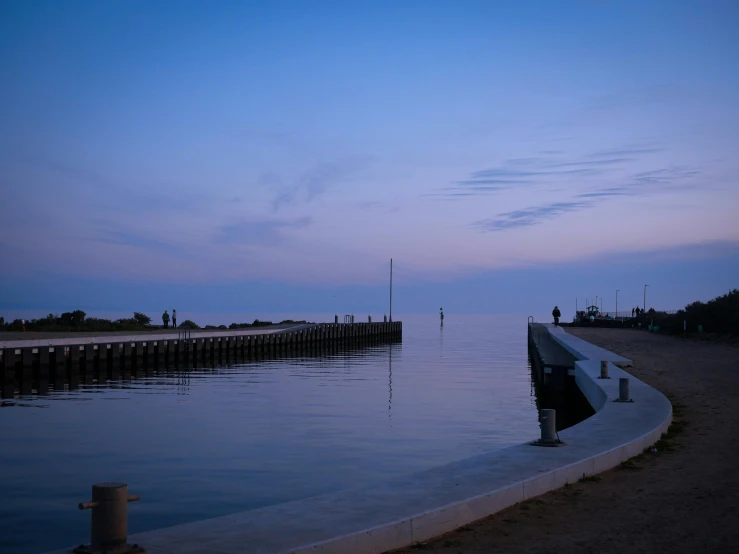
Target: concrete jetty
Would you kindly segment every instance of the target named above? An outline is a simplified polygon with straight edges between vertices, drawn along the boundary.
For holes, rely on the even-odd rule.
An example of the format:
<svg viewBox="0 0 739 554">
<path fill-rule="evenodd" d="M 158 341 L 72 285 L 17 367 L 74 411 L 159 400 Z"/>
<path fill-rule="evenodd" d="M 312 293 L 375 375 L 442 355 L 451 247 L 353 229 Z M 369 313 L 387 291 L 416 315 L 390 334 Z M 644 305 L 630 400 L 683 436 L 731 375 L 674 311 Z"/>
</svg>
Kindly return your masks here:
<svg viewBox="0 0 739 554">
<path fill-rule="evenodd" d="M 595 415 L 559 433 L 562 445 L 552 448 L 534 446 L 529 442 L 388 481 L 371 487 L 350 489 L 264 508 L 129 536 L 129 542 L 141 545 L 149 552 L 163 554 L 231 554 L 239 552 L 258 554 L 295 553 L 341 553 L 374 554 L 424 541 L 489 515 L 517 503 L 614 467 L 655 443 L 671 422 L 672 408 L 665 396 L 613 364 L 628 365 L 631 361 L 570 336 L 562 329 L 545 324 L 542 331 L 574 356 L 573 378 L 595 411 Z M 619 381 L 622 377 L 629 379 L 632 402 L 619 402 Z M 608 361 L 611 379 L 599 379 L 602 358 Z"/>
<path fill-rule="evenodd" d="M 391 322 L 376 322 L 317 324 L 301 324 L 279 328 L 264 328 L 240 330 L 181 330 L 157 333 L 36 338 L 27 340 L 0 341 L 0 391 L 4 397 L 12 396 L 17 385 L 30 382 L 34 376 L 41 376 L 43 382 L 68 382 L 85 373 L 97 372 L 108 378 L 120 369 L 176 365 L 184 369 L 206 361 L 247 360 L 259 357 L 277 357 L 288 354 L 317 352 L 329 346 L 360 346 L 379 341 L 402 341 L 402 321 Z"/>
</svg>

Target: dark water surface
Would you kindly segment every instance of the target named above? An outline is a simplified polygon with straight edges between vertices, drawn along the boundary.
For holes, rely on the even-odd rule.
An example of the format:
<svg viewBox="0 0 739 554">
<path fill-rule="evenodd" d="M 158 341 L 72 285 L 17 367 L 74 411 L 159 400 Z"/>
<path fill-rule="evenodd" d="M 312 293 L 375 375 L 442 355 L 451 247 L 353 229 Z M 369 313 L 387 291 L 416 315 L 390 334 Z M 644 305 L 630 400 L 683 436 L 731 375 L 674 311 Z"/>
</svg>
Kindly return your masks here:
<svg viewBox="0 0 739 554">
<path fill-rule="evenodd" d="M 0 553 L 35 553 L 89 541 L 89 511 L 79 512 L 75 503 L 89 499 L 91 483 L 102 481 L 124 481 L 142 500 L 129 505 L 129 534 L 284 502 L 349 487 L 373 483 L 537 438 L 539 431 L 528 362 L 526 320 L 489 316 L 447 316 L 443 330 L 434 316 L 405 318 L 403 344 L 375 346 L 342 354 L 263 361 L 96 384 L 81 385 L 79 389 L 15 397 L 15 403 L 0 410 L 0 462 L 4 499 L 0 504 Z"/>
</svg>

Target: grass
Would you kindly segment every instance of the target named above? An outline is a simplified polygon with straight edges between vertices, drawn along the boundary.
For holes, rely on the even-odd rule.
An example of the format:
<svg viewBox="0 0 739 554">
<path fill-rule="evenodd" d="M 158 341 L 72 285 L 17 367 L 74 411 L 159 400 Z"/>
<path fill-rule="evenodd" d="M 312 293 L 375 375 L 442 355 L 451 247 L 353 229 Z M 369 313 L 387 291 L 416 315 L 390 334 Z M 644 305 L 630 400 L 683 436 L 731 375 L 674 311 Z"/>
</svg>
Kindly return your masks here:
<svg viewBox="0 0 739 554">
<path fill-rule="evenodd" d="M 674 421 L 670 426 L 667 431 L 663 433 L 660 439 L 651 447 L 655 449 L 659 452 L 664 451 L 672 451 L 676 449 L 675 438 L 685 430 L 687 424 L 683 421 Z"/>
<path fill-rule="evenodd" d="M 623 462 L 619 465 L 619 469 L 623 470 L 627 470 L 636 471 L 643 469 L 641 466 L 636 466 L 635 460 L 640 459 L 643 455 L 642 453 L 634 458 L 627 460 Z"/>
<path fill-rule="evenodd" d="M 601 477 L 597 475 L 593 475 L 587 476 L 583 475 L 583 477 L 578 481 L 581 482 L 589 482 L 596 483 L 601 481 L 602 479 Z"/>
</svg>

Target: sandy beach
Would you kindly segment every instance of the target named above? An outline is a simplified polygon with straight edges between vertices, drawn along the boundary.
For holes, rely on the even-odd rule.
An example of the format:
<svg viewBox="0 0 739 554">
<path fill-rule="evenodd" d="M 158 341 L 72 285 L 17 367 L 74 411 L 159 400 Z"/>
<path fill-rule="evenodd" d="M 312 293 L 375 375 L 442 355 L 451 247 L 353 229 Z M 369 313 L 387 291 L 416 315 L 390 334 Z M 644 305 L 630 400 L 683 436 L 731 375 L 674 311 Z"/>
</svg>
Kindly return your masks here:
<svg viewBox="0 0 739 554">
<path fill-rule="evenodd" d="M 485 553 L 501 552 L 510 553 L 733 553 L 739 551 L 739 399 L 739 347 L 732 344 L 658 335 L 636 330 L 574 328 L 568 332 L 633 360 L 635 366 L 627 371 L 666 394 L 673 405 L 675 417 L 668 436 L 657 444 L 657 448 L 613 470 L 517 505 L 437 539 L 392 552 Z"/>
</svg>

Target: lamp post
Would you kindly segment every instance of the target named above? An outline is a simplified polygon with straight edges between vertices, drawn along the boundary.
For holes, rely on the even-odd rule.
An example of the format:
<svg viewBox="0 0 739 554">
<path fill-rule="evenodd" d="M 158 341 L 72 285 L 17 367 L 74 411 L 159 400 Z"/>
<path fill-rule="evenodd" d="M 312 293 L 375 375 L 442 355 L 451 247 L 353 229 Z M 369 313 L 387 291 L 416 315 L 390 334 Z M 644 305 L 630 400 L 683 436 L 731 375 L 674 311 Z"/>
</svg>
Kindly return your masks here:
<svg viewBox="0 0 739 554">
<path fill-rule="evenodd" d="M 614 320 L 618 318 L 618 295 L 619 289 L 617 289 L 616 292 L 616 307 Z"/>
<path fill-rule="evenodd" d="M 643 307 L 643 311 L 646 311 L 646 290 L 649 285 L 645 283 L 644 288 L 644 294 Z"/>
</svg>

